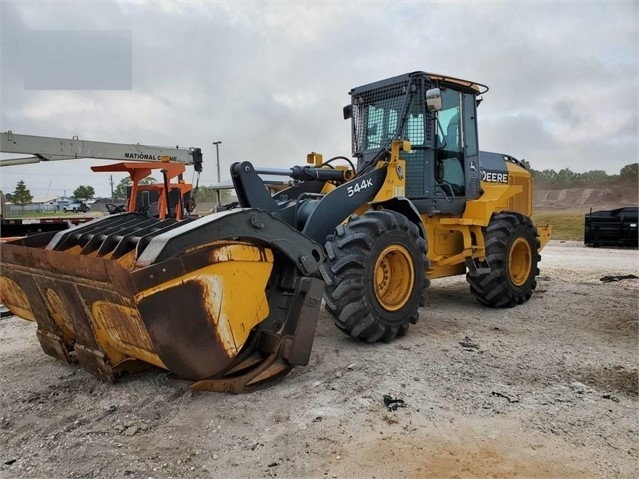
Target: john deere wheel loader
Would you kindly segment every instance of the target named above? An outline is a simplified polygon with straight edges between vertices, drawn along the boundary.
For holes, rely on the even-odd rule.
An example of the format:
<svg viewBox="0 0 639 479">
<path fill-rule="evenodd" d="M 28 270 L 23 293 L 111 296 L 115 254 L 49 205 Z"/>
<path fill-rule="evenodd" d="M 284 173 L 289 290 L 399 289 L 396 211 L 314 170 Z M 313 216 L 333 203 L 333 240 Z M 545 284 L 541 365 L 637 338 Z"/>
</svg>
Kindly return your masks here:
<svg viewBox="0 0 639 479">
<path fill-rule="evenodd" d="M 77 361 L 98 377 L 112 381 L 121 372 L 145 363 L 169 370 L 178 377 L 194 381 L 193 388 L 237 392 L 248 391 L 269 384 L 285 375 L 294 365 L 307 365 L 322 298 L 336 325 L 350 335 L 368 342 L 387 341 L 407 333 L 410 324 L 417 322 L 419 305 L 430 279 L 465 273 L 472 292 L 483 306 L 510 307 L 528 301 L 535 287 L 541 248 L 549 238 L 549 228 L 537 228 L 530 219 L 532 211 L 532 178 L 521 163 L 507 155 L 478 151 L 476 115 L 478 96 L 489 89 L 479 83 L 416 71 L 353 89 L 343 116 L 352 120 L 353 155 L 358 161 L 349 168 L 335 165 L 340 156 L 326 161 L 316 152 L 308 156 L 309 165 L 280 170 L 254 167 L 250 162 L 235 163 L 230 170 L 240 205 L 199 219 L 154 218 L 130 208 L 129 212 L 106 217 L 55 235 L 38 235 L 2 246 L 2 295 L 7 306 L 17 315 L 37 322 L 39 340 L 46 353 L 69 362 Z M 283 174 L 296 180 L 295 184 L 271 197 L 259 174 Z"/>
</svg>

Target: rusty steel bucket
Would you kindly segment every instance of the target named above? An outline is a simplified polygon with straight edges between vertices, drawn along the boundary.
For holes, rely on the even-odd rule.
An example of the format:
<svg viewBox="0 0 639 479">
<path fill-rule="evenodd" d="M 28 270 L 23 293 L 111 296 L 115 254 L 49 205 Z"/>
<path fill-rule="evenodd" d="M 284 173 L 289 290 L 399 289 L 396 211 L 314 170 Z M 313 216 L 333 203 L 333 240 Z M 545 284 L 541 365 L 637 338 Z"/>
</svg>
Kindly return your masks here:
<svg viewBox="0 0 639 479">
<path fill-rule="evenodd" d="M 138 370 L 141 364 L 164 368 L 180 378 L 196 381 L 195 388 L 236 392 L 247 391 L 279 379 L 296 364 L 307 364 L 322 296 L 323 282 L 312 277 L 322 258 L 321 248 L 292 228 L 267 213 L 249 209 L 239 209 L 187 221 L 159 220 L 132 213 L 110 216 L 55 234 L 36 235 L 2 245 L 0 285 L 5 305 L 17 316 L 36 322 L 38 339 L 45 353 L 70 363 L 76 361 L 100 379 L 112 381 L 122 372 Z"/>
</svg>

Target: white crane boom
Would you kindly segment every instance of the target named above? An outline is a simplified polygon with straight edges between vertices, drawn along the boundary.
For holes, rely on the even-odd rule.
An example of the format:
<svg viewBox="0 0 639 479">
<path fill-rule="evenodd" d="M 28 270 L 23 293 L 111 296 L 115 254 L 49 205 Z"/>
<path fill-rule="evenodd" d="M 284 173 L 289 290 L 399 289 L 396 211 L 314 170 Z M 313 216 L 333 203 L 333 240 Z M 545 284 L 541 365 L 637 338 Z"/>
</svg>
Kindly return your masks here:
<svg viewBox="0 0 639 479">
<path fill-rule="evenodd" d="M 80 140 L 76 137 L 69 139 L 17 134 L 10 131 L 0 133 L 0 152 L 5 153 L 31 154 L 33 156 L 0 160 L 0 167 L 37 163 L 43 161 L 53 161 L 90 158 L 97 159 L 128 161 L 168 161 L 194 165 L 196 171 L 200 172 L 202 168 L 202 154 L 200 148 L 178 148 L 152 146 L 137 144 L 128 144 Z"/>
</svg>

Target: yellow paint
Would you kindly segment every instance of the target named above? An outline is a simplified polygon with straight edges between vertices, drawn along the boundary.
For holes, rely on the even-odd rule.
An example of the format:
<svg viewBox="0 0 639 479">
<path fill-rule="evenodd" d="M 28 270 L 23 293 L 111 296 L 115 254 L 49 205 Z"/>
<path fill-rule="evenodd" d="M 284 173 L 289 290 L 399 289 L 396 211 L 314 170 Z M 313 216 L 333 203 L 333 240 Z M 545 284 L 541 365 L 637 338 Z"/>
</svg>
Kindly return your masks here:
<svg viewBox="0 0 639 479">
<path fill-rule="evenodd" d="M 115 365 L 129 358 L 135 358 L 166 369 L 154 346 L 136 305 L 144 299 L 156 295 L 161 295 L 169 289 L 183 287 L 192 282 L 197 283 L 203 292 L 202 298 L 199 298 L 229 358 L 238 353 L 246 340 L 251 329 L 269 315 L 269 309 L 265 291 L 274 259 L 271 249 L 260 248 L 243 242 L 214 242 L 191 248 L 191 252 L 202 247 L 210 247 L 209 264 L 185 275 L 139 293 L 131 300 L 121 300 L 130 305 L 98 300 L 92 304 L 89 317 L 95 339 L 103 350 L 111 363 Z"/>
<path fill-rule="evenodd" d="M 480 198 L 467 202 L 464 212 L 461 216 L 421 215 L 426 234 L 429 248 L 428 255 L 431 264 L 426 276 L 434 278 L 466 273 L 466 258 L 474 258 L 483 262 L 486 256 L 482 227 L 488 226 L 493 214 L 503 211 L 517 212 L 528 217 L 532 215 L 532 179 L 529 172 L 516 164 L 507 162 L 508 183 L 480 182 L 483 193 Z M 411 144 L 403 140 L 394 140 L 391 146 L 391 155 L 389 161 L 377 163 L 376 168 L 387 167 L 387 174 L 384 183 L 372 202 L 380 202 L 405 195 L 405 161 L 400 158 L 400 151 L 411 151 Z M 550 227 L 539 227 L 540 249 L 547 243 L 550 233 Z M 354 213 L 361 215 L 371 207 L 367 204 L 358 207 Z"/>
<path fill-rule="evenodd" d="M 532 259 L 531 246 L 526 239 L 522 237 L 518 237 L 511 245 L 508 255 L 508 272 L 510 281 L 516 286 L 523 286 L 530 275 L 532 264 Z"/>
<path fill-rule="evenodd" d="M 121 297 L 117 300 L 99 300 L 85 306 L 84 310 L 96 342 L 105 354 L 110 364 L 116 366 L 123 361 L 133 358 L 167 369 L 154 346 L 137 306 L 142 299 L 155 295 L 161 296 L 168 289 L 189 286 L 191 282 L 197 283 L 203 293 L 202 298 L 198 298 L 228 356 L 232 357 L 242 348 L 252 328 L 268 316 L 269 308 L 265 291 L 273 267 L 274 255 L 271 249 L 257 247 L 245 242 L 225 242 L 210 243 L 191 248 L 191 252 L 201 247 L 211 248 L 204 266 L 183 276 L 140 293 L 133 298 Z M 55 323 L 66 341 L 70 343 L 75 339 L 74 328 L 64 302 L 54 289 L 45 289 L 42 298 L 48 314 Z M 4 302 L 13 313 L 28 320 L 36 321 L 25 292 L 16 283 L 6 276 L 1 276 L 0 283 Z M 123 266 L 133 270 L 134 251 L 117 260 Z"/>
<path fill-rule="evenodd" d="M 487 226 L 494 212 L 506 210 L 508 197 L 517 193 L 512 187 L 506 184 L 481 182 L 484 194 L 476 200 L 468 201 L 464 212 L 462 218 L 471 224 L 475 224 L 483 226 Z M 450 222 L 459 222 L 459 219 L 451 219 Z"/>
<path fill-rule="evenodd" d="M 239 242 L 229 245 L 228 241 L 220 242 L 219 246 L 212 251 L 210 258 L 212 262 L 241 261 L 246 261 L 251 262 L 256 261 L 266 261 L 272 263 L 274 260 L 273 252 L 269 249 L 257 247 L 249 243 Z"/>
<path fill-rule="evenodd" d="M 473 224 L 487 226 L 493 214 L 502 211 L 517 212 L 525 216 L 531 217 L 532 211 L 532 179 L 529 172 L 514 163 L 507 162 L 508 178 L 508 184 L 485 182 L 481 182 L 481 187 L 484 193 L 480 198 L 468 202 L 462 218 Z"/>
<path fill-rule="evenodd" d="M 133 250 L 123 255 L 117 259 L 117 263 L 124 268 L 131 271 L 133 270 L 135 266 L 136 256 L 136 252 L 137 251 Z M 104 260 L 105 259 L 110 259 L 110 257 L 105 256 Z"/>
<path fill-rule="evenodd" d="M 106 301 L 95 301 L 91 307 L 91 321 L 95 339 L 105 352 L 112 364 L 116 365 L 129 357 L 133 357 L 166 369 L 163 363 L 155 352 L 149 335 L 137 309 Z"/>
<path fill-rule="evenodd" d="M 195 282 L 205 291 L 202 300 L 209 320 L 214 326 L 229 357 L 235 355 L 245 342 L 251 329 L 269 315 L 269 308 L 265 292 L 274 261 L 272 250 L 238 242 L 231 245 L 226 242 L 213 249 L 210 255 L 211 264 L 180 277 L 166 282 L 137 294 L 134 299 L 137 303 L 150 296 L 159 294 L 171 288 L 178 288 L 190 282 Z"/>
<path fill-rule="evenodd" d="M 34 321 L 36 320 L 25 293 L 19 285 L 4 275 L 0 279 L 0 290 L 2 294 L 2 299 L 6 307 L 15 315 L 27 320 Z"/>
<path fill-rule="evenodd" d="M 75 339 L 75 332 L 72 323 L 60 297 L 54 290 L 47 288 L 44 297 L 46 307 L 50 317 L 51 317 L 58 327 L 64 338 L 68 342 L 73 342 Z"/>
<path fill-rule="evenodd" d="M 319 153 L 315 152 L 312 152 L 307 155 L 307 163 L 315 166 L 316 167 L 320 167 L 320 166 L 323 162 L 323 155 Z"/>
<path fill-rule="evenodd" d="M 482 227 L 488 226 L 493 214 L 503 211 L 517 212 L 528 217 L 532 214 L 532 180 L 529 173 L 524 168 L 512 163 L 507 163 L 508 173 L 508 184 L 485 182 L 480 183 L 484 193 L 476 200 L 468 201 L 461 217 L 434 215 L 421 215 L 426 230 L 429 247 L 428 257 L 432 263 L 427 275 L 430 279 L 465 273 L 465 258 L 471 257 L 481 261 L 485 261 L 485 248 Z M 541 249 L 547 243 L 550 233 L 549 227 L 539 227 Z"/>
<path fill-rule="evenodd" d="M 190 253 L 206 248 L 212 248 L 211 258 L 212 262 L 239 260 L 250 261 L 261 261 L 263 256 L 266 255 L 266 261 L 273 262 L 274 260 L 272 250 L 265 248 L 258 248 L 247 242 L 236 241 L 231 243 L 227 240 L 218 240 L 210 242 L 202 243 L 185 249 L 184 255 Z"/>
<path fill-rule="evenodd" d="M 540 246 L 539 251 L 546 245 L 550 238 L 551 234 L 552 231 L 551 226 L 547 225 L 543 226 L 537 226 L 538 232 L 539 232 Z"/>
<path fill-rule="evenodd" d="M 481 226 L 463 218 L 437 215 L 422 215 L 422 220 L 426 230 L 427 242 L 429 246 L 428 255 L 430 267 L 426 275 L 431 279 L 465 273 L 465 257 L 473 257 L 480 260 L 485 260 L 485 251 Z"/>
<path fill-rule="evenodd" d="M 320 193 L 325 195 L 329 193 L 334 190 L 337 186 L 334 184 L 330 182 L 325 182 Z"/>
<path fill-rule="evenodd" d="M 80 254 L 82 250 L 82 246 L 80 245 L 76 245 L 72 247 L 65 250 L 65 252 L 72 254 L 76 254 L 78 255 Z"/>
<path fill-rule="evenodd" d="M 409 298 L 414 285 L 415 275 L 413 262 L 409 252 L 405 247 L 399 244 L 391 244 L 384 249 L 379 255 L 376 262 L 374 272 L 375 286 L 375 295 L 382 307 L 389 311 L 396 311 L 405 305 Z"/>
<path fill-rule="evenodd" d="M 512 187 L 521 187 L 521 191 L 509 197 L 508 202 L 507 210 L 517 212 L 529 217 L 533 214 L 533 180 L 531 174 L 524 168 L 516 164 L 507 162 L 507 166 L 509 177 L 509 185 Z"/>
<path fill-rule="evenodd" d="M 465 263 L 460 263 L 454 264 L 439 264 L 431 263 L 431 267 L 427 271 L 427 277 L 431 280 L 439 278 L 449 277 L 459 275 L 466 274 L 466 267 Z"/>
<path fill-rule="evenodd" d="M 463 234 L 459 231 L 439 228 L 433 231 L 434 240 L 431 245 L 434 255 L 449 256 L 459 253 L 463 250 Z"/>
<path fill-rule="evenodd" d="M 387 165 L 387 171 L 385 181 L 373 200 L 373 202 L 379 202 L 388 200 L 393 198 L 405 196 L 405 179 L 406 171 L 405 160 L 400 159 L 400 150 L 408 152 L 411 150 L 410 142 L 402 140 L 393 140 L 391 147 L 391 159 L 387 162 L 381 162 L 375 167 L 380 168 Z"/>
</svg>

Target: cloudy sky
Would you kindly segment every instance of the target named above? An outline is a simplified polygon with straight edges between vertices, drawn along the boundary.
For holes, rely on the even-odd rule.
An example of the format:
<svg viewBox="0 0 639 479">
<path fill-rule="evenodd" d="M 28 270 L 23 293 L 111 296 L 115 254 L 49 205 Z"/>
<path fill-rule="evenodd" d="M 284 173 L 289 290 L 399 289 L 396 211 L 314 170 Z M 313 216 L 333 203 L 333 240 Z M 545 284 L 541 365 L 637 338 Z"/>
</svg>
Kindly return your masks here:
<svg viewBox="0 0 639 479">
<path fill-rule="evenodd" d="M 349 102 L 348 91 L 355 86 L 414 70 L 437 72 L 481 82 L 491 86 L 479 110 L 480 149 L 503 152 L 527 160 L 537 169 L 569 167 L 575 171 L 602 169 L 616 174 L 622 166 L 638 160 L 638 2 L 400 2 L 124 2 L 3 2 L 1 6 L 2 69 L 0 131 L 129 143 L 202 147 L 205 164 L 201 185 L 216 183 L 214 142 L 219 139 L 223 181 L 232 162 L 246 160 L 266 166 L 286 166 L 303 163 L 308 152 L 350 156 L 349 122 L 342 120 L 342 107 Z M 131 38 L 131 74 L 127 81 L 127 67 L 111 72 L 119 83 L 116 90 L 48 90 L 46 52 L 33 52 L 33 39 L 46 39 L 49 31 L 122 31 Z M 108 174 L 90 173 L 89 166 L 105 163 L 87 160 L 0 168 L 0 188 L 9 193 L 22 178 L 35 196 L 70 194 L 79 184 L 92 184 L 99 195 L 109 195 Z M 66 60 L 61 68 L 81 72 L 99 66 Z"/>
</svg>

